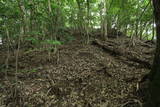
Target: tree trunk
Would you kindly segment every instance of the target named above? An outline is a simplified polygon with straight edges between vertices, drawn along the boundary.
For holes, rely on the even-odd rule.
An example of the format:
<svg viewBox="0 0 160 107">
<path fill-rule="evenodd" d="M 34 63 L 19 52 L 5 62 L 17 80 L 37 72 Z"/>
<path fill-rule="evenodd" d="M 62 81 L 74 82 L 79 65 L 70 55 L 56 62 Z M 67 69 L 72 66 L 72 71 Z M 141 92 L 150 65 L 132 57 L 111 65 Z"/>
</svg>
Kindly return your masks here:
<svg viewBox="0 0 160 107">
<path fill-rule="evenodd" d="M 22 23 L 21 27 L 23 28 L 23 37 L 26 32 L 27 24 L 27 19 L 25 11 L 25 9 L 23 1 L 19 0 L 17 0 L 18 5 L 21 13 L 20 12 L 21 16 L 21 20 L 22 18 L 21 25 Z"/>
<path fill-rule="evenodd" d="M 101 11 L 100 10 L 101 22 L 101 35 L 103 40 L 106 40 L 107 36 L 107 1 L 106 0 L 102 0 L 100 5 Z"/>
<path fill-rule="evenodd" d="M 34 2 L 35 1 L 31 0 L 30 3 L 31 3 L 30 14 L 30 30 L 28 31 L 33 32 L 34 30 L 34 25 L 33 20 L 35 12 L 33 11 L 35 11 Z"/>
<path fill-rule="evenodd" d="M 146 104 L 146 107 L 160 107 L 160 91 L 159 93 L 160 89 L 160 13 L 159 15 L 160 9 L 160 0 L 153 0 L 154 12 L 156 27 L 157 44 L 155 55 L 153 64 L 152 69 L 150 73 L 150 79 L 149 90 L 150 94 L 148 104 Z"/>
<path fill-rule="evenodd" d="M 155 22 L 153 17 L 153 21 L 152 30 L 152 39 L 150 40 L 154 41 L 155 33 L 155 24 L 154 26 Z"/>
<path fill-rule="evenodd" d="M 10 56 L 10 35 L 9 31 L 8 26 L 5 25 L 6 29 L 7 41 L 7 55 L 5 63 L 7 71 L 9 67 L 8 65 L 10 64 L 8 64 Z M 6 75 L 7 77 L 7 73 L 6 71 Z"/>
<path fill-rule="evenodd" d="M 83 23 L 83 14 L 81 5 L 81 1 L 80 0 L 76 0 L 78 7 L 78 13 L 77 17 L 78 21 L 78 25 L 79 33 L 82 34 L 84 29 L 83 30 L 84 27 L 82 21 Z"/>
<path fill-rule="evenodd" d="M 51 2 L 52 1 L 48 0 L 48 11 L 50 19 L 49 17 L 49 19 L 51 22 L 49 26 L 50 27 L 50 31 L 51 35 L 50 33 L 51 37 L 50 39 L 53 40 L 53 20 L 52 13 Z"/>
<path fill-rule="evenodd" d="M 87 24 L 85 28 L 87 29 L 85 29 L 86 31 L 87 39 L 86 44 L 89 44 L 90 38 L 89 34 L 90 30 L 90 1 L 88 0 L 87 1 L 86 5 L 87 3 Z"/>
</svg>

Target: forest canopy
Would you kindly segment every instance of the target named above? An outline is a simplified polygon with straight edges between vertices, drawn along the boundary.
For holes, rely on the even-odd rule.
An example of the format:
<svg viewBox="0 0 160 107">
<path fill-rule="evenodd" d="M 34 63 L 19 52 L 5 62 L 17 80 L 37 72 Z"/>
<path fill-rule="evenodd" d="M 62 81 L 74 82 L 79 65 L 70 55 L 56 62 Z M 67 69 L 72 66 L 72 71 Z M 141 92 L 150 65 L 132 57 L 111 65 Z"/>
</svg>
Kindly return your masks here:
<svg viewBox="0 0 160 107">
<path fill-rule="evenodd" d="M 92 31 L 96 28 L 100 28 L 105 27 L 106 31 L 110 29 L 114 28 L 124 33 L 129 36 L 135 36 L 141 39 L 153 39 L 154 33 L 154 29 L 153 10 L 150 1 L 146 0 L 28 0 L 0 0 L 0 36 L 7 39 L 7 32 L 8 30 L 10 40 L 18 37 L 20 33 L 24 33 L 24 35 L 34 35 L 42 37 L 55 39 L 55 36 L 59 35 L 60 31 L 71 29 L 80 31 L 82 33 L 88 33 Z M 50 34 L 53 37 L 49 37 Z"/>
</svg>

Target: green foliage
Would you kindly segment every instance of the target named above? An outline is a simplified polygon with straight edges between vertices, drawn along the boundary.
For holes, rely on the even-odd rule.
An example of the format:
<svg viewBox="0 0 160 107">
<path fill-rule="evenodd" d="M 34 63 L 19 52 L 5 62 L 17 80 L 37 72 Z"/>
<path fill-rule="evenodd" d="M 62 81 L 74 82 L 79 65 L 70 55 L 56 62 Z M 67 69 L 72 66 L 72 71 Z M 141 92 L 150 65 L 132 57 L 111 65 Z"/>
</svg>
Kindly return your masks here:
<svg viewBox="0 0 160 107">
<path fill-rule="evenodd" d="M 32 69 L 30 70 L 20 70 L 17 72 L 22 72 L 24 73 L 27 72 L 25 73 L 30 72 L 31 73 L 38 72 L 36 69 Z"/>
<path fill-rule="evenodd" d="M 56 40 L 46 40 L 45 43 L 52 45 L 62 45 L 62 43 L 60 41 Z"/>
<path fill-rule="evenodd" d="M 56 45 L 62 45 L 62 42 L 61 42 L 57 40 L 38 40 L 37 38 L 33 37 L 27 37 L 25 40 L 30 42 L 34 45 L 39 44 L 43 44 Z"/>
<path fill-rule="evenodd" d="M 65 38 L 66 39 L 62 42 L 66 43 L 70 42 L 76 39 L 74 37 L 70 35 L 66 35 Z"/>
<path fill-rule="evenodd" d="M 38 42 L 40 41 L 36 38 L 34 37 L 27 37 L 25 40 L 30 42 L 35 45 L 36 44 L 40 43 Z"/>
<path fill-rule="evenodd" d="M 72 41 L 74 39 L 69 32 L 66 31 L 67 28 L 76 29 L 81 30 L 79 29 L 87 26 L 88 29 L 99 27 L 101 26 L 102 20 L 100 13 L 104 8 L 104 4 L 106 4 L 107 11 L 106 18 L 109 28 L 115 27 L 120 30 L 128 29 L 127 33 L 130 34 L 135 31 L 135 25 L 139 23 L 138 27 L 139 25 L 145 23 L 149 26 L 145 26 L 143 30 L 144 37 L 147 33 L 147 31 L 152 31 L 152 24 L 149 24 L 152 20 L 153 15 L 152 14 L 153 10 L 150 4 L 144 12 L 144 11 L 149 1 L 145 0 L 104 0 L 104 2 L 97 0 L 60 0 L 53 2 L 50 4 L 52 12 L 49 12 L 49 5 L 48 0 L 30 0 L 32 1 L 24 0 L 0 0 L 0 34 L 6 38 L 6 28 L 9 30 L 10 38 L 16 41 L 19 36 L 21 32 L 20 28 L 24 27 L 24 35 L 31 35 L 27 38 L 24 39 L 31 42 L 34 44 L 45 42 L 52 45 L 60 45 L 68 41 Z M 64 38 L 59 41 L 49 40 L 49 39 L 56 34 L 59 37 Z M 47 41 L 41 41 L 40 38 L 42 38 Z M 138 30 L 141 30 L 139 26 Z M 141 14 L 143 16 L 140 18 Z"/>
<path fill-rule="evenodd" d="M 37 70 L 33 69 L 29 71 L 27 72 L 37 72 Z"/>
<path fill-rule="evenodd" d="M 28 32 L 27 35 L 36 36 L 34 35 L 41 36 L 42 34 L 43 33 L 36 31 L 31 31 L 33 32 Z"/>
</svg>

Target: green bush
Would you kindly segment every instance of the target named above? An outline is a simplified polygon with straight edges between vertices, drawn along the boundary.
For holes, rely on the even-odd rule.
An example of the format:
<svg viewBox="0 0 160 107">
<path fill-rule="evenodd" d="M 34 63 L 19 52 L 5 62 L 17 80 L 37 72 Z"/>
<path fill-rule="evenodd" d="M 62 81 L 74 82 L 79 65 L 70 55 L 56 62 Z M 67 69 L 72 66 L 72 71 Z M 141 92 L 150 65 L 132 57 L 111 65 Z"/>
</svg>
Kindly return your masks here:
<svg viewBox="0 0 160 107">
<path fill-rule="evenodd" d="M 61 42 L 57 40 L 46 40 L 45 43 L 52 45 L 62 45 L 62 42 Z"/>
</svg>

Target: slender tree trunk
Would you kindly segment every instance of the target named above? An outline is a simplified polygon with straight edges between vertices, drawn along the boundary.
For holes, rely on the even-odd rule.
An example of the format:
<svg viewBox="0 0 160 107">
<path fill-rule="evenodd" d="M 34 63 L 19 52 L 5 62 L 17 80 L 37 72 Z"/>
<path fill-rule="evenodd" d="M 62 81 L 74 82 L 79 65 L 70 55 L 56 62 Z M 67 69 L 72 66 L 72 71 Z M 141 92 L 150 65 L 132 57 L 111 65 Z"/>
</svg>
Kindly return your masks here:
<svg viewBox="0 0 160 107">
<path fill-rule="evenodd" d="M 100 7 L 102 7 L 104 8 L 101 8 L 100 12 L 101 18 L 101 32 L 102 38 L 104 41 L 107 37 L 107 32 L 108 34 L 107 29 L 107 0 L 102 0 Z"/>
<path fill-rule="evenodd" d="M 138 34 L 141 41 L 143 37 L 142 38 L 143 34 L 142 36 L 143 31 L 144 27 L 145 29 L 144 24 L 143 25 L 141 21 L 140 24 L 140 30 Z"/>
<path fill-rule="evenodd" d="M 148 29 L 147 31 L 146 27 L 149 26 L 150 23 L 146 23 L 146 22 L 143 24 L 141 24 L 139 34 L 138 32 L 139 37 L 142 41 L 143 38 L 144 40 L 143 33 L 145 30 L 145 28 L 147 33 Z"/>
<path fill-rule="evenodd" d="M 27 19 L 25 13 L 25 8 L 23 4 L 23 1 L 19 0 L 17 0 L 19 8 L 21 12 L 21 28 L 20 32 L 22 35 L 19 36 L 23 36 L 24 36 L 26 32 L 26 27 Z M 22 33 L 23 33 L 24 34 L 22 34 Z M 22 38 L 23 38 L 24 37 L 22 37 Z"/>
<path fill-rule="evenodd" d="M 135 27 L 135 36 L 138 37 L 138 30 L 139 26 L 138 28 L 139 24 L 139 20 L 137 19 Z"/>
<path fill-rule="evenodd" d="M 7 71 L 5 72 L 5 76 L 7 79 L 7 74 L 9 66 L 9 62 L 10 54 L 10 35 L 9 37 L 10 34 L 8 29 L 6 25 L 5 24 L 6 29 L 7 41 L 7 55 L 5 63 L 6 69 Z"/>
<path fill-rule="evenodd" d="M 25 7 L 23 1 L 19 0 L 16 1 L 18 1 L 18 5 L 21 12 L 21 15 L 23 23 L 23 27 L 24 35 L 26 33 L 29 27 L 28 28 L 27 19 Z"/>
<path fill-rule="evenodd" d="M 51 35 L 51 40 L 53 40 L 53 22 L 52 13 L 51 2 L 52 1 L 48 0 L 48 9 L 49 13 L 48 11 L 49 15 L 50 18 L 49 18 L 51 22 L 51 24 L 49 25 L 51 29 L 50 30 L 51 34 L 50 37 Z"/>
<path fill-rule="evenodd" d="M 83 32 L 83 28 L 82 23 L 83 18 L 81 17 L 83 17 L 82 12 L 81 4 L 80 0 L 76 0 L 78 7 L 78 13 L 77 17 L 78 21 L 78 27 L 80 34 Z"/>
<path fill-rule="evenodd" d="M 101 36 L 103 39 L 103 17 L 102 12 L 103 14 L 102 9 L 103 2 L 102 1 L 99 5 L 100 14 L 99 12 L 100 16 L 100 18 L 101 24 L 100 22 L 101 32 Z"/>
<path fill-rule="evenodd" d="M 108 34 L 107 29 L 107 0 L 105 0 L 104 3 L 104 16 L 105 14 L 104 19 L 104 39 L 108 38 L 107 37 L 107 32 Z"/>
<path fill-rule="evenodd" d="M 86 31 L 87 39 L 86 44 L 89 44 L 90 38 L 89 32 L 90 28 L 90 4 L 89 0 L 87 0 L 87 4 L 86 2 L 87 6 L 87 20 Z"/>
<path fill-rule="evenodd" d="M 153 21 L 152 30 L 152 39 L 151 39 L 153 42 L 155 35 L 155 22 L 153 17 Z"/>
<path fill-rule="evenodd" d="M 124 33 L 126 37 L 128 31 L 128 27 L 127 26 L 129 25 L 125 25 L 124 29 Z"/>
<path fill-rule="evenodd" d="M 32 32 L 33 32 L 34 28 L 33 18 L 34 16 L 34 9 L 35 11 L 34 4 L 34 0 L 30 0 L 31 4 L 30 15 L 30 27 L 29 31 Z"/>
</svg>

